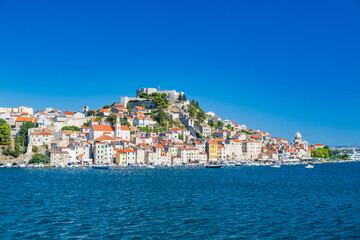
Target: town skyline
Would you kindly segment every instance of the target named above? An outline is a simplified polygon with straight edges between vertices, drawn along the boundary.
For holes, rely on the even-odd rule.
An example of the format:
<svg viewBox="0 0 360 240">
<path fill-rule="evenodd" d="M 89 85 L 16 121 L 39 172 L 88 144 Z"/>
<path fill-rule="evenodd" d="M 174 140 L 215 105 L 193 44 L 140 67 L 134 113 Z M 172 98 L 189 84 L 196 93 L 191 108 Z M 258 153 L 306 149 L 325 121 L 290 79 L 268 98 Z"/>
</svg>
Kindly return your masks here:
<svg viewBox="0 0 360 240">
<path fill-rule="evenodd" d="M 208 112 L 214 112 L 220 116 L 224 116 L 223 120 L 227 119 L 241 124 L 245 124 L 247 126 L 252 129 L 266 132 L 270 132 L 274 136 L 281 137 L 286 139 L 289 141 L 293 141 L 295 132 L 305 132 L 298 129 L 283 135 L 274 134 L 271 130 L 265 129 L 260 126 L 254 126 L 247 124 L 247 122 L 243 120 L 237 120 L 230 116 L 229 112 L 221 113 L 212 109 L 203 108 Z M 88 106 L 92 110 L 97 110 L 102 109 L 104 105 L 108 105 L 114 103 L 121 103 L 121 96 L 116 100 L 111 101 L 104 103 L 98 103 L 95 107 L 85 104 L 75 105 L 71 105 L 71 107 L 65 108 L 58 107 L 54 106 L 44 105 L 38 108 L 31 106 L 25 106 L 30 107 L 34 109 L 34 111 L 41 111 L 46 108 L 55 108 L 61 110 L 59 111 L 64 111 L 81 112 L 84 106 Z M 314 136 L 303 134 L 305 135 L 304 140 L 310 141 L 310 144 L 324 143 L 326 145 L 333 147 L 357 147 L 360 145 L 352 144 L 345 145 L 337 144 L 329 144 L 325 142 L 317 141 L 313 141 Z M 129 97 L 135 96 L 135 90 L 132 92 L 134 93 L 129 95 Z M 162 89 L 159 85 L 156 89 L 166 90 L 168 89 Z M 17 107 L 25 105 L 23 104 L 19 104 Z M 188 96 L 192 99 L 198 100 L 190 96 Z M 17 108 L 14 106 L 5 106 L 8 107 L 12 107 Z M 201 106 L 209 104 L 202 104 L 201 102 Z M 316 140 L 316 135 L 315 138 Z"/>
</svg>

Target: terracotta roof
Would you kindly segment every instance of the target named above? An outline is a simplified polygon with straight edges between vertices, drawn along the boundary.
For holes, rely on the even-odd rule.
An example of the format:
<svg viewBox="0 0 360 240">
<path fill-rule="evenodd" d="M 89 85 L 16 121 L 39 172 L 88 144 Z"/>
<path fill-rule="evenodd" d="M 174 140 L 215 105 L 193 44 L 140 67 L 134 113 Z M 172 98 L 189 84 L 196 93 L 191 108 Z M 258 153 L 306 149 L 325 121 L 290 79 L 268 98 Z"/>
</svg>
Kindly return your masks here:
<svg viewBox="0 0 360 240">
<path fill-rule="evenodd" d="M 124 150 L 126 151 L 124 152 L 136 152 L 133 150 L 128 148 Z"/>
<path fill-rule="evenodd" d="M 74 113 L 72 112 L 67 111 L 63 111 L 63 113 L 65 113 L 67 115 L 74 115 Z"/>
<path fill-rule="evenodd" d="M 32 117 L 31 118 L 25 117 L 17 117 L 16 122 L 37 122 L 37 119 L 36 119 Z"/>
<path fill-rule="evenodd" d="M 160 144 L 157 144 L 153 147 L 156 148 L 164 148 L 164 146 Z"/>
<path fill-rule="evenodd" d="M 53 135 L 51 133 L 47 132 L 41 132 L 41 135 Z"/>
<path fill-rule="evenodd" d="M 144 107 L 135 106 L 136 109 L 141 110 L 145 110 Z"/>
<path fill-rule="evenodd" d="M 65 133 L 64 131 L 65 135 L 70 135 L 76 132 L 74 131 L 65 131 Z"/>
<path fill-rule="evenodd" d="M 111 141 L 116 140 L 116 139 L 111 137 L 107 135 L 102 135 L 104 136 L 99 137 L 96 139 L 94 140 L 97 141 L 106 141 L 104 140 Z"/>
<path fill-rule="evenodd" d="M 112 126 L 108 125 L 92 125 L 92 126 L 95 131 L 108 131 L 112 132 L 113 130 Z"/>
<path fill-rule="evenodd" d="M 121 125 L 121 130 L 130 130 L 128 126 L 124 125 Z"/>
</svg>

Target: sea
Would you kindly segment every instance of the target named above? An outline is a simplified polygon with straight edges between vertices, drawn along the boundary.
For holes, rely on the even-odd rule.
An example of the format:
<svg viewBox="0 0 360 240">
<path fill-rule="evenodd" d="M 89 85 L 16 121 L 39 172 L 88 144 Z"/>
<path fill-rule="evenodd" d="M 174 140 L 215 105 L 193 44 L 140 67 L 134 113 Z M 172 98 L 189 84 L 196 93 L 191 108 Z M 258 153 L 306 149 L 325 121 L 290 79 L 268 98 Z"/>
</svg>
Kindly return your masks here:
<svg viewBox="0 0 360 240">
<path fill-rule="evenodd" d="M 208 169 L 201 167 L 158 168 L 154 169 L 129 168 L 117 169 L 66 168 L 62 169 L 52 168 L 0 168 L 0 239 L 360 239 L 360 163 L 338 164 L 316 164 L 314 169 L 307 169 L 302 165 L 273 168 L 266 166 L 227 167 L 219 169 Z"/>
</svg>

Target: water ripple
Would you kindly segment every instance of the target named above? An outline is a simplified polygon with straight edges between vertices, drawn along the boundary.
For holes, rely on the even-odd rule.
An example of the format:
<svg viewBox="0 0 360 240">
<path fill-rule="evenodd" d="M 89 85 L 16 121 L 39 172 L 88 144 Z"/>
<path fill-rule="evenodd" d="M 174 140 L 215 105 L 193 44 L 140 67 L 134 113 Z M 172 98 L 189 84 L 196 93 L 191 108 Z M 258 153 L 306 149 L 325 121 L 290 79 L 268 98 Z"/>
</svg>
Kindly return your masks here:
<svg viewBox="0 0 360 240">
<path fill-rule="evenodd" d="M 89 169 L 0 169 L 0 176 L 2 180 L 0 187 L 0 239 L 76 239 L 80 238 L 91 239 L 280 239 L 360 239 L 360 187 L 360 163 L 350 164 L 329 164 L 317 165 L 313 170 L 306 169 L 302 166 L 285 166 L 279 169 L 264 167 L 244 167 L 217 169 L 193 168 L 149 169 L 114 169 L 106 171 Z"/>
</svg>

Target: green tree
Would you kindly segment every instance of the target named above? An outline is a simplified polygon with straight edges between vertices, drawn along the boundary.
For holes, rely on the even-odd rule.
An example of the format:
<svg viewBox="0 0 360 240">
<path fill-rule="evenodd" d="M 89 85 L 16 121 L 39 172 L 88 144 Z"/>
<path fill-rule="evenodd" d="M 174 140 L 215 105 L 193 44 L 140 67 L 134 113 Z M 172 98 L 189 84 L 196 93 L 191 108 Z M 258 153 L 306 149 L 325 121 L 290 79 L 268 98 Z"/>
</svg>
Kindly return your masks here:
<svg viewBox="0 0 360 240">
<path fill-rule="evenodd" d="M 8 143 L 11 139 L 11 129 L 10 125 L 5 122 L 6 123 L 1 122 L 0 125 L 0 145 L 7 145 Z"/>
<path fill-rule="evenodd" d="M 218 121 L 217 123 L 217 127 L 218 125 L 219 127 L 224 125 L 222 121 Z"/>
<path fill-rule="evenodd" d="M 84 123 L 83 122 L 83 126 L 87 127 L 91 126 L 90 125 L 91 120 L 88 121 Z"/>
<path fill-rule="evenodd" d="M 87 112 L 87 116 L 95 116 L 95 111 L 94 110 L 90 110 Z"/>
<path fill-rule="evenodd" d="M 183 140 L 184 140 L 184 136 L 181 134 L 179 134 L 178 139 Z"/>
<path fill-rule="evenodd" d="M 199 109 L 200 107 L 199 106 L 199 102 L 197 101 L 196 100 L 195 107 Z"/>
<path fill-rule="evenodd" d="M 163 96 L 157 96 L 152 99 L 152 100 L 156 107 L 156 108 L 161 109 L 167 108 L 168 107 L 168 103 L 167 99 L 162 97 Z"/>
<path fill-rule="evenodd" d="M 229 124 L 225 126 L 230 130 L 233 130 L 233 127 Z"/>
<path fill-rule="evenodd" d="M 95 121 L 100 122 L 104 121 L 103 120 L 103 118 L 99 116 L 95 118 Z"/>
<path fill-rule="evenodd" d="M 183 101 L 183 97 L 181 93 L 180 93 L 178 97 L 178 101 Z"/>
<path fill-rule="evenodd" d="M 199 138 L 203 138 L 203 137 L 200 133 L 196 132 L 196 137 Z"/>
<path fill-rule="evenodd" d="M 115 114 L 109 114 L 111 115 L 107 116 L 106 120 L 112 124 L 113 125 L 115 125 L 116 121 L 116 117 L 117 118 Z"/>
<path fill-rule="evenodd" d="M 195 117 L 196 113 L 196 109 L 195 106 L 191 105 L 189 107 L 189 113 L 190 117 Z"/>
<path fill-rule="evenodd" d="M 3 119 L 0 119 L 0 126 L 1 126 L 7 122 Z"/>
<path fill-rule="evenodd" d="M 23 148 L 21 144 L 22 136 L 21 138 L 19 134 L 16 138 L 15 142 L 14 151 L 12 155 L 16 158 L 19 157 L 22 151 L 22 147 Z"/>
<path fill-rule="evenodd" d="M 20 154 L 26 152 L 26 151 L 28 144 L 28 130 L 31 128 L 35 128 L 36 126 L 36 124 L 32 122 L 25 122 L 27 123 L 23 123 L 22 128 L 21 126 L 20 130 L 15 139 L 15 145 L 14 149 L 13 156 L 16 157 L 20 156 Z"/>
<path fill-rule="evenodd" d="M 9 142 L 8 140 L 8 143 L 6 147 L 3 151 L 3 154 L 7 156 L 11 155 L 12 153 L 12 149 L 11 138 Z"/>
<path fill-rule="evenodd" d="M 315 158 L 326 158 L 330 157 L 330 155 L 329 148 L 327 148 L 323 147 L 325 148 L 319 148 L 312 151 L 312 157 Z"/>
<path fill-rule="evenodd" d="M 240 131 L 242 132 L 249 135 L 252 134 L 248 131 L 243 129 Z"/>
<path fill-rule="evenodd" d="M 35 154 L 31 157 L 33 158 L 29 161 L 30 164 L 37 163 L 42 163 L 46 164 L 50 163 L 50 161 L 49 157 L 46 156 L 41 154 Z"/>
<path fill-rule="evenodd" d="M 128 121 L 123 118 L 120 117 L 120 121 L 121 125 L 125 125 L 129 127 L 132 125 L 128 122 Z"/>
<path fill-rule="evenodd" d="M 80 130 L 79 127 L 75 126 L 66 126 L 62 127 L 62 130 L 75 131 L 79 131 Z"/>
<path fill-rule="evenodd" d="M 197 112 L 197 119 L 201 122 L 205 121 L 206 117 L 206 116 L 205 112 L 201 109 L 200 108 Z"/>
<path fill-rule="evenodd" d="M 37 153 L 38 151 L 38 147 L 34 145 L 32 147 L 32 151 L 33 153 Z"/>
<path fill-rule="evenodd" d="M 111 107 L 111 105 L 105 105 L 103 108 L 107 109 Z"/>
<path fill-rule="evenodd" d="M 149 94 L 144 92 L 140 93 L 139 97 L 140 95 L 140 98 L 150 99 L 151 98 Z"/>
<path fill-rule="evenodd" d="M 211 119 L 208 121 L 208 124 L 212 127 L 216 126 L 215 125 L 214 121 Z"/>
<path fill-rule="evenodd" d="M 186 95 L 184 93 L 182 96 L 182 100 L 185 101 L 187 100 Z"/>
<path fill-rule="evenodd" d="M 161 95 L 158 94 L 160 93 L 154 92 L 150 94 L 151 98 L 153 98 Z"/>
</svg>

